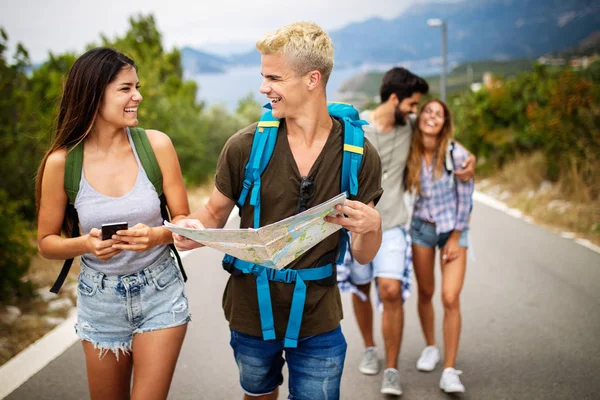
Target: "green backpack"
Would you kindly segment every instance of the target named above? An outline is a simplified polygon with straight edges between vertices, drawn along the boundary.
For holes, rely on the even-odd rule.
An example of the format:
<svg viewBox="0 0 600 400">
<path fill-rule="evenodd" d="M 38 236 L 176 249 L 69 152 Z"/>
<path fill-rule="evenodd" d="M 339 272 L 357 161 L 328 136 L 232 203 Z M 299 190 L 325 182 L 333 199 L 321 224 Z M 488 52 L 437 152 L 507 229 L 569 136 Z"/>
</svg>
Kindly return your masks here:
<svg viewBox="0 0 600 400">
<path fill-rule="evenodd" d="M 167 206 L 162 183 L 162 174 L 155 155 L 144 129 L 136 127 L 130 127 L 129 130 L 139 159 L 150 181 L 153 185 L 159 197 L 160 202 L 161 214 L 164 220 L 169 221 L 170 217 Z M 64 176 L 64 187 L 68 197 L 68 201 L 66 213 L 72 217 L 73 223 L 72 238 L 80 236 L 79 222 L 77 212 L 74 205 L 79 190 L 79 186 L 81 178 L 83 158 L 83 143 L 79 143 L 67 154 Z M 66 278 L 73 262 L 73 258 L 65 260 L 61 271 L 50 291 L 54 293 L 58 293 Z M 184 280 L 187 281 L 187 276 L 185 272 L 179 255 L 173 243 L 169 245 L 176 258 Z"/>
</svg>

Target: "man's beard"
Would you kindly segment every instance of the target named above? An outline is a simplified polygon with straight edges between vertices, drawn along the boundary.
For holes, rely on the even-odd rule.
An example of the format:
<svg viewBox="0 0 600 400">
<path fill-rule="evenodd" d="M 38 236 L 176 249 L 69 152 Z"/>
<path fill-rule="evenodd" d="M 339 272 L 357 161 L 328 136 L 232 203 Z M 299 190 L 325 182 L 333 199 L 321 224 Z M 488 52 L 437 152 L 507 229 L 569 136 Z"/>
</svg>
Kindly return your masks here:
<svg viewBox="0 0 600 400">
<path fill-rule="evenodd" d="M 396 106 L 394 115 L 395 121 L 395 125 L 398 126 L 405 126 L 407 122 L 408 115 L 401 111 L 399 107 L 397 107 Z"/>
</svg>

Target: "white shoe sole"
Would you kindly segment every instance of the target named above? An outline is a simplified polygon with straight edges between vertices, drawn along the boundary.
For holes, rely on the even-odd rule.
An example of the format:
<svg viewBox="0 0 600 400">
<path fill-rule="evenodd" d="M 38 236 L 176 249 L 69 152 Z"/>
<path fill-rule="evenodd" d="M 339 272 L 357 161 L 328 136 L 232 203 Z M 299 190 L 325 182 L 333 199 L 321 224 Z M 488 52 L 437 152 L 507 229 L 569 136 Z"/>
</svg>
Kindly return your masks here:
<svg viewBox="0 0 600 400">
<path fill-rule="evenodd" d="M 384 394 L 399 396 L 401 396 L 403 392 L 401 391 L 403 390 L 397 390 L 389 388 L 385 388 L 387 389 L 381 389 L 381 393 Z"/>
<path fill-rule="evenodd" d="M 422 372 L 430 372 L 434 371 L 435 367 L 435 365 L 432 367 L 425 367 L 417 365 L 416 369 Z"/>
<path fill-rule="evenodd" d="M 376 370 L 372 369 L 360 368 L 359 366 L 359 370 L 362 374 L 367 375 L 376 375 L 379 373 L 379 369 Z"/>
<path fill-rule="evenodd" d="M 458 388 L 453 390 L 451 389 L 447 389 L 440 386 L 440 389 L 446 393 L 464 393 L 465 391 L 465 389 L 463 388 Z"/>
</svg>

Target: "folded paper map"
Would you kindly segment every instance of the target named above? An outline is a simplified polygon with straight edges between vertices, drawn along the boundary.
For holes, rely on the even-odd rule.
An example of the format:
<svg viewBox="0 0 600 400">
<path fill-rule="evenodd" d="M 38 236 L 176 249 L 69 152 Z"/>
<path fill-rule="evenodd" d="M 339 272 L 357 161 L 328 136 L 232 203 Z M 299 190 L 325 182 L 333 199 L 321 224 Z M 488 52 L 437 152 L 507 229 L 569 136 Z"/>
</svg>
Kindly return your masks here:
<svg viewBox="0 0 600 400">
<path fill-rule="evenodd" d="M 165 222 L 165 226 L 171 231 L 208 246 L 217 249 L 240 259 L 265 266 L 280 269 L 288 265 L 311 248 L 333 233 L 341 229 L 340 225 L 325 222 L 324 217 L 328 215 L 341 215 L 334 207 L 345 202 L 346 194 L 342 193 L 331 199 L 301 213 L 272 224 L 256 229 L 200 229 L 186 228 Z"/>
</svg>

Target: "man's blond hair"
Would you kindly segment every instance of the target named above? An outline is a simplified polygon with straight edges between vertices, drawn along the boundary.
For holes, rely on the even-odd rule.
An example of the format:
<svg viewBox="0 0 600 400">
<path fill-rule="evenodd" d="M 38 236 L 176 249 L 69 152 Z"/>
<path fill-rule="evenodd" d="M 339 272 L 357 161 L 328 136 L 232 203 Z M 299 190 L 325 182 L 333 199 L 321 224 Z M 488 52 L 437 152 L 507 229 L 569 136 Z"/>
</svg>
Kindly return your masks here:
<svg viewBox="0 0 600 400">
<path fill-rule="evenodd" d="M 333 44 L 328 34 L 316 24 L 311 22 L 297 22 L 282 27 L 273 32 L 265 34 L 256 44 L 257 51 L 265 55 L 282 55 L 288 57 L 291 62 L 291 68 L 299 75 L 303 75 L 311 71 L 316 70 L 321 71 L 323 86 L 326 85 L 333 68 L 334 60 L 333 62 L 334 54 Z"/>
</svg>

